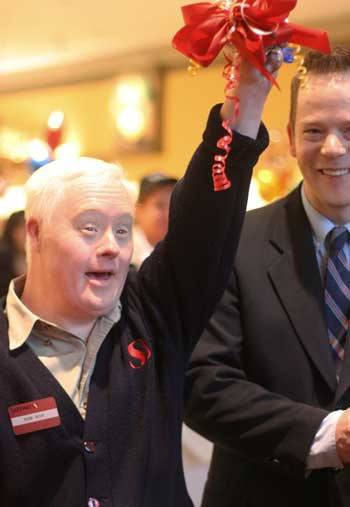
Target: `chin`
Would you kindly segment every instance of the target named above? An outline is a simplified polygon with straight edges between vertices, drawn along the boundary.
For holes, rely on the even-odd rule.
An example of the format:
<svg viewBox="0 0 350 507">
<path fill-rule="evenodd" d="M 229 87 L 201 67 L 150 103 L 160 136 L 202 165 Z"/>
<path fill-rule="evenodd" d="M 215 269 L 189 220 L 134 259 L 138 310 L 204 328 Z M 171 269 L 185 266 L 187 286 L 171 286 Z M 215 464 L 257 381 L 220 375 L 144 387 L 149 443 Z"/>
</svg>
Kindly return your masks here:
<svg viewBox="0 0 350 507">
<path fill-rule="evenodd" d="M 81 307 L 82 310 L 91 317 L 95 317 L 93 318 L 99 317 L 105 315 L 113 309 L 117 301 L 118 300 L 114 299 L 110 301 L 101 302 L 91 301 L 86 301 L 82 302 Z"/>
<path fill-rule="evenodd" d="M 329 207 L 331 207 L 335 209 L 344 208 L 349 208 L 350 205 L 348 196 L 342 197 L 342 196 L 337 198 L 335 195 L 336 198 L 334 198 L 331 200 L 326 201 Z"/>
</svg>

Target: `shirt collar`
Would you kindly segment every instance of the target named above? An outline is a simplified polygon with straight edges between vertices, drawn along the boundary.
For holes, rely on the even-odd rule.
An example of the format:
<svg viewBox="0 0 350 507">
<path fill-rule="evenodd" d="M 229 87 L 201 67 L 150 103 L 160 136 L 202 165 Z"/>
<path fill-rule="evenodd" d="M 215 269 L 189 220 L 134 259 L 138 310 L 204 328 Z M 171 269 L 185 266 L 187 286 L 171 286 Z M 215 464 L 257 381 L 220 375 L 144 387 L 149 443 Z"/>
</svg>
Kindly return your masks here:
<svg viewBox="0 0 350 507">
<path fill-rule="evenodd" d="M 307 197 L 305 192 L 304 185 L 302 185 L 301 190 L 301 197 L 303 206 L 308 219 L 310 223 L 316 245 L 318 246 L 322 245 L 323 246 L 328 233 L 337 225 L 320 213 L 312 206 Z M 347 223 L 343 226 L 346 227 L 350 234 L 350 223 Z"/>
<path fill-rule="evenodd" d="M 23 291 L 25 282 L 25 274 L 12 280 L 10 284 L 6 300 L 6 311 L 9 327 L 8 331 L 9 335 L 9 349 L 12 350 L 18 348 L 24 344 L 28 338 L 33 328 L 38 321 L 59 329 L 56 325 L 48 321 L 41 319 L 36 315 L 21 301 L 20 297 Z M 119 300 L 118 303 L 105 315 L 97 319 L 100 320 L 107 320 L 113 324 L 119 321 L 121 316 L 121 304 Z"/>
</svg>

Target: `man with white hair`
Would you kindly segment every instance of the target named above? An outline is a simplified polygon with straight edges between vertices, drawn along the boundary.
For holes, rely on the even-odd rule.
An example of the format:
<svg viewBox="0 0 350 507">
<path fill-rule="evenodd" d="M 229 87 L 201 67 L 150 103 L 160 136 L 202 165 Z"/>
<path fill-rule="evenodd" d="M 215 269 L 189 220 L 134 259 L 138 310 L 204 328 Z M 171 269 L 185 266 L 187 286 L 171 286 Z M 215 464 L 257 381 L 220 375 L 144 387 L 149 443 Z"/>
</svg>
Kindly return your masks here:
<svg viewBox="0 0 350 507">
<path fill-rule="evenodd" d="M 238 240 L 245 209 L 251 171 L 261 151 L 267 145 L 267 132 L 260 124 L 261 112 L 271 84 L 247 67 L 242 73 L 240 86 L 241 114 L 236 122 L 232 150 L 227 161 L 227 172 L 232 184 L 229 190 L 214 193 L 211 171 L 218 140 L 226 133 L 221 126 L 222 119 L 232 120 L 233 103 L 229 100 L 212 110 L 202 143 L 194 155 L 184 177 L 175 190 L 171 208 L 169 232 L 137 273 L 127 274 L 132 248 L 133 205 L 121 181 L 118 167 L 96 160 L 83 158 L 73 163 L 54 162 L 42 168 L 29 179 L 27 185 L 28 202 L 26 210 L 28 260 L 28 276 L 12 281 L 0 319 L 0 505 L 5 507 L 80 507 L 84 505 L 91 507 L 188 507 L 192 505 L 184 484 L 181 461 L 181 432 L 184 372 L 193 347 L 224 288 Z"/>
</svg>

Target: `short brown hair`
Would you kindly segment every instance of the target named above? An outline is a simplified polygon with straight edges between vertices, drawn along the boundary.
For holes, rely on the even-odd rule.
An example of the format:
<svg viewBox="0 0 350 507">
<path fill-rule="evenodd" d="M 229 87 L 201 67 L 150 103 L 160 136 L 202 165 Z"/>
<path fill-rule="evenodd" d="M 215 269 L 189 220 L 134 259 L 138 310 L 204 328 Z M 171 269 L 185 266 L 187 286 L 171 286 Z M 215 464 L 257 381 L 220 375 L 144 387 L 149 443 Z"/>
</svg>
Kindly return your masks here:
<svg viewBox="0 0 350 507">
<path fill-rule="evenodd" d="M 343 47 L 335 47 L 330 54 L 325 54 L 315 51 L 310 51 L 306 53 L 303 64 L 307 71 L 307 74 L 311 73 L 315 75 L 324 75 L 338 73 L 350 72 L 350 49 Z M 293 131 L 295 126 L 296 113 L 297 99 L 301 81 L 299 77 L 295 76 L 292 81 L 291 86 L 291 91 L 290 112 L 289 121 Z"/>
<path fill-rule="evenodd" d="M 160 189 L 166 187 L 174 187 L 177 182 L 177 178 L 163 174 L 164 173 L 155 172 L 146 175 L 141 179 L 139 193 L 137 200 L 138 204 L 143 204 L 148 198 L 151 194 Z"/>
</svg>

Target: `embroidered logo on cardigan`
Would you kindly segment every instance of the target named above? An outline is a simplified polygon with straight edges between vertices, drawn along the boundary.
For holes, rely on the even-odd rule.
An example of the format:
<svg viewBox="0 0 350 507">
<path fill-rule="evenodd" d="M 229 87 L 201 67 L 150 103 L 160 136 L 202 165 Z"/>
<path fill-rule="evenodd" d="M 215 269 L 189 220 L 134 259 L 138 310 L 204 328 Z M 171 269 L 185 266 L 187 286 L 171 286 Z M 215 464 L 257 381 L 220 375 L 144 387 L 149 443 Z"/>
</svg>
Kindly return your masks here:
<svg viewBox="0 0 350 507">
<path fill-rule="evenodd" d="M 128 352 L 132 359 L 128 362 L 132 369 L 137 369 L 142 368 L 151 357 L 152 353 L 150 348 L 143 339 L 138 339 L 131 342 L 128 346 Z"/>
</svg>

